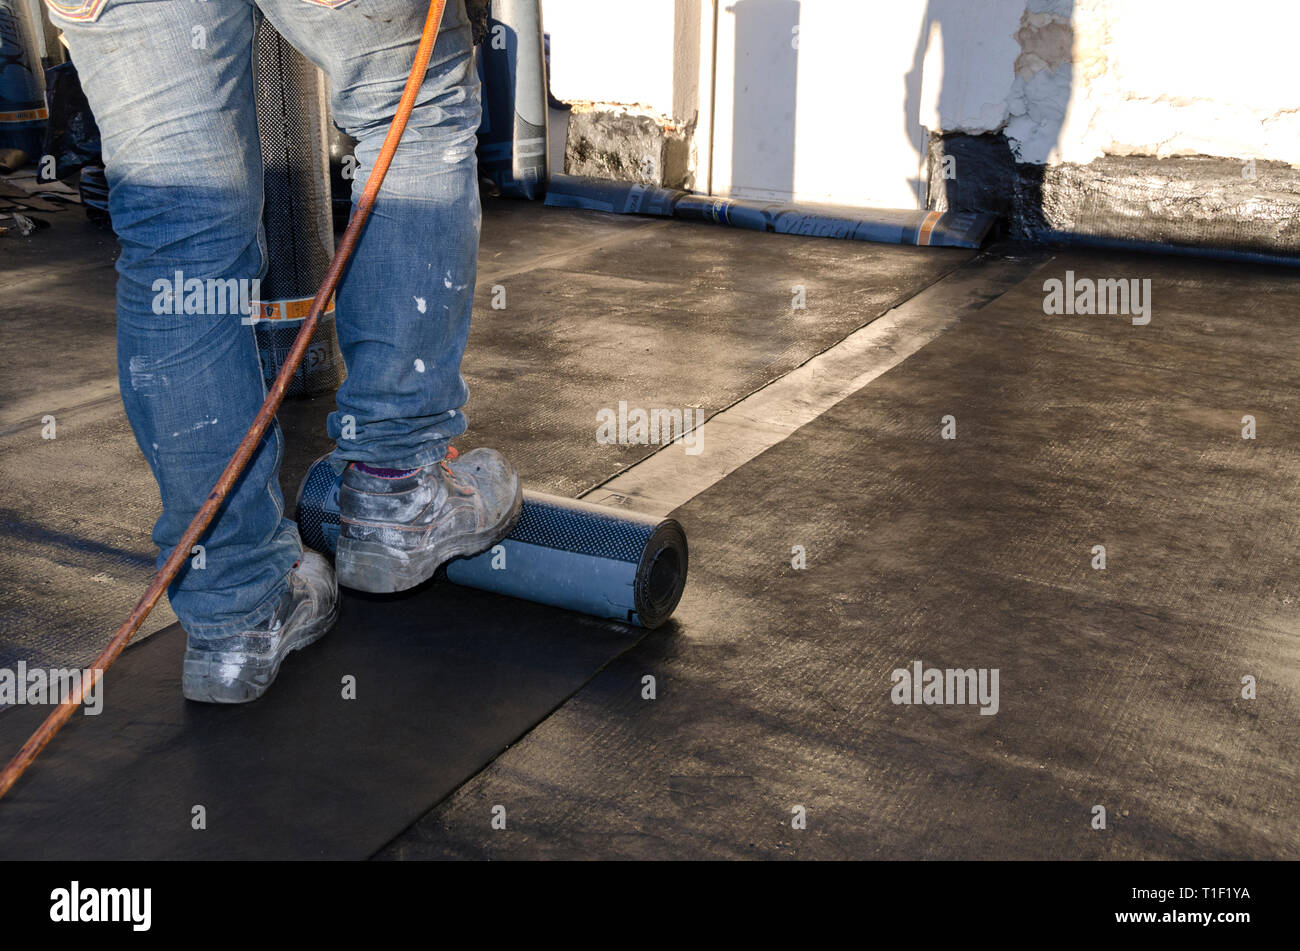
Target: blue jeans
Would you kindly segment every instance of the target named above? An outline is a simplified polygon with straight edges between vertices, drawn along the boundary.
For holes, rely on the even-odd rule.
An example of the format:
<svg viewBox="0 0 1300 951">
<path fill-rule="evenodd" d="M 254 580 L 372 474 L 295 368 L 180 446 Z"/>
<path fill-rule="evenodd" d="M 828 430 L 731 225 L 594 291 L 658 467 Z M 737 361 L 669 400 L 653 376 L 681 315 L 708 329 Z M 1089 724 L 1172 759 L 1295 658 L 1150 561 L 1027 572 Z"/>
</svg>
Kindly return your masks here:
<svg viewBox="0 0 1300 951">
<path fill-rule="evenodd" d="M 263 183 L 252 69 L 255 18 L 265 15 L 288 41 L 323 70 L 329 80 L 334 121 L 358 141 L 354 200 L 361 192 L 405 86 L 427 10 L 419 0 L 47 0 L 56 24 L 63 29 L 102 135 L 112 221 L 122 249 L 117 264 L 118 371 L 127 416 L 160 489 L 163 512 L 152 533 L 163 561 L 172 550 L 246 432 L 266 395 L 252 325 L 239 315 L 158 314 L 156 280 L 256 280 L 266 271 L 261 228 Z M 477 262 L 480 215 L 475 150 L 481 103 L 464 0 L 450 0 L 421 94 L 336 298 L 337 330 L 348 373 L 327 426 L 338 446 L 335 459 L 402 469 L 442 460 L 448 441 L 464 432 L 468 390 L 459 370 L 469 328 Z M 283 439 L 278 424 L 270 430 L 204 538 L 202 559 L 191 558 L 169 592 L 173 608 L 192 640 L 234 635 L 270 617 L 302 548 L 277 482 Z"/>
</svg>

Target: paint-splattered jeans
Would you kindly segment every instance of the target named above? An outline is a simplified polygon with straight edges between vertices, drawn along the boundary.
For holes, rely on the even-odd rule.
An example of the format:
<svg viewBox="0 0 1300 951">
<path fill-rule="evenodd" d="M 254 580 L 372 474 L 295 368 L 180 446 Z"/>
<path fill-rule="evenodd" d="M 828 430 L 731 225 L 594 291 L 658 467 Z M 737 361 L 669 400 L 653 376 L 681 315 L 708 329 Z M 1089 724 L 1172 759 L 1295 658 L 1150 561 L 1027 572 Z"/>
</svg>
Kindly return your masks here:
<svg viewBox="0 0 1300 951">
<path fill-rule="evenodd" d="M 152 533 L 162 560 L 169 554 L 225 466 L 265 397 L 253 327 L 239 315 L 158 314 L 154 283 L 175 277 L 250 281 L 264 274 L 265 250 L 260 231 L 263 183 L 252 69 L 255 17 L 263 15 L 329 77 L 334 121 L 359 141 L 353 195 L 359 195 L 400 98 L 417 46 L 427 6 L 415 0 L 48 0 L 56 25 L 63 29 L 101 132 L 114 228 L 119 238 L 117 302 L 119 380 L 127 415 L 160 488 L 163 512 Z M 447 442 L 467 428 L 461 409 L 469 395 L 459 368 L 469 329 L 478 247 L 480 213 L 475 148 L 481 101 L 463 0 L 451 0 L 418 102 L 337 296 L 337 330 L 348 373 L 327 426 L 339 445 L 336 458 L 398 468 L 425 465 L 442 459 Z M 192 558 L 169 592 L 174 610 L 192 639 L 234 634 L 270 617 L 302 548 L 295 525 L 285 518 L 278 476 L 283 437 L 277 425 L 266 437 L 203 542 L 202 558 Z"/>
</svg>

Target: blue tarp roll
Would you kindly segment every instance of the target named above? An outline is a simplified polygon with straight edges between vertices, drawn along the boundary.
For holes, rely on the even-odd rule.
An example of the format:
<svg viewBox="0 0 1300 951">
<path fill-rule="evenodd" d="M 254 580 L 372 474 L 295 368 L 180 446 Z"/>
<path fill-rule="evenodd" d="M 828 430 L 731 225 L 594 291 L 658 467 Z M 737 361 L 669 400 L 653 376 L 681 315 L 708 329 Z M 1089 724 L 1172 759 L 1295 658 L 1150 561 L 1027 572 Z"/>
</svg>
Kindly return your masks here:
<svg viewBox="0 0 1300 951">
<path fill-rule="evenodd" d="M 679 202 L 690 195 L 685 191 L 652 185 L 616 181 L 584 176 L 554 175 L 552 179 L 554 187 L 548 191 L 545 204 L 551 206 L 580 208 L 622 214 L 636 214 L 660 217 L 672 217 Z"/>
<path fill-rule="evenodd" d="M 662 187 L 579 176 L 552 175 L 546 199 L 546 205 L 703 221 L 768 232 L 910 245 L 980 248 L 996 220 L 993 215 L 861 208 L 808 204 L 790 204 L 712 197 Z"/>
</svg>

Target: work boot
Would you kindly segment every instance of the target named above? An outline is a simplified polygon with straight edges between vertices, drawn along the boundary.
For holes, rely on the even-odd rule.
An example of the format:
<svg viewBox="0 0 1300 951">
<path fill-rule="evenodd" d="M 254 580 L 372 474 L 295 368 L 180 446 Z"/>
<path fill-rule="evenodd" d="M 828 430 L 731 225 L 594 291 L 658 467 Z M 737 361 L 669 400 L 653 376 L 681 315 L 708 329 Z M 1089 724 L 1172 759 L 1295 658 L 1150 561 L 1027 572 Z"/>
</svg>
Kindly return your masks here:
<svg viewBox="0 0 1300 951">
<path fill-rule="evenodd" d="M 516 469 L 496 450 L 480 448 L 461 455 L 450 446 L 444 461 L 409 471 L 382 470 L 352 462 L 344 471 L 339 495 L 340 529 L 335 563 L 341 585 L 367 592 L 386 593 L 409 589 L 431 577 L 442 564 L 453 558 L 481 554 L 505 538 L 514 527 L 522 507 L 522 490 Z"/>
<path fill-rule="evenodd" d="M 228 637 L 206 640 L 190 637 L 184 661 L 182 686 L 184 696 L 190 700 L 213 703 L 242 703 L 257 699 L 270 687 L 286 655 L 316 642 L 331 628 L 338 616 L 338 593 L 334 573 L 324 557 L 310 550 L 305 550 L 289 576 L 288 585 L 274 614 L 257 627 Z"/>
</svg>

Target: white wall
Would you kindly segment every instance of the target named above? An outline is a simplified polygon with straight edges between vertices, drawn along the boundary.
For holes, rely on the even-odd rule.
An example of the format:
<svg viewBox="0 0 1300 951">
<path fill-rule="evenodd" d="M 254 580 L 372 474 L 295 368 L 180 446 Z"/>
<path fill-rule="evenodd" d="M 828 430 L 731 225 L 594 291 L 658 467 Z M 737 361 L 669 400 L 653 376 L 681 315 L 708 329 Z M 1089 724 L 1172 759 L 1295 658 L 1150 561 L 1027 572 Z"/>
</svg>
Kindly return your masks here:
<svg viewBox="0 0 1300 951">
<path fill-rule="evenodd" d="M 924 137 L 906 121 L 907 79 L 916 43 L 876 42 L 874 38 L 906 36 L 916 31 L 917 12 L 906 3 L 789 2 L 785 0 L 734 0 L 719 11 L 713 165 L 713 185 L 716 194 L 870 205 L 910 208 L 916 201 L 911 179 L 917 177 Z"/>
<path fill-rule="evenodd" d="M 675 0 L 639 0 L 635 3 L 604 0 L 544 0 L 543 25 L 551 37 L 551 88 L 558 98 L 568 101 L 599 101 L 638 105 L 668 116 L 673 113 Z"/>
<path fill-rule="evenodd" d="M 1203 154 L 1282 161 L 1300 167 L 1300 95 L 1294 46 L 1300 34 L 1300 0 L 1021 0 L 586 0 L 544 0 L 545 25 L 552 36 L 553 89 L 562 98 L 637 104 L 685 123 L 696 117 L 701 189 L 711 170 L 714 193 L 911 208 L 924 202 L 924 157 L 929 131 L 1006 132 L 1020 161 L 1087 162 L 1103 154 Z M 713 65 L 717 70 L 710 164 L 708 112 Z M 716 3 L 716 62 L 712 60 Z"/>
<path fill-rule="evenodd" d="M 1300 1 L 1277 0 L 1075 0 L 1075 90 L 1061 143 L 1061 160 L 1086 162 L 1103 153 L 1158 155 L 1201 154 L 1273 160 L 1300 166 L 1300 61 L 1295 48 L 1300 39 Z"/>
</svg>

